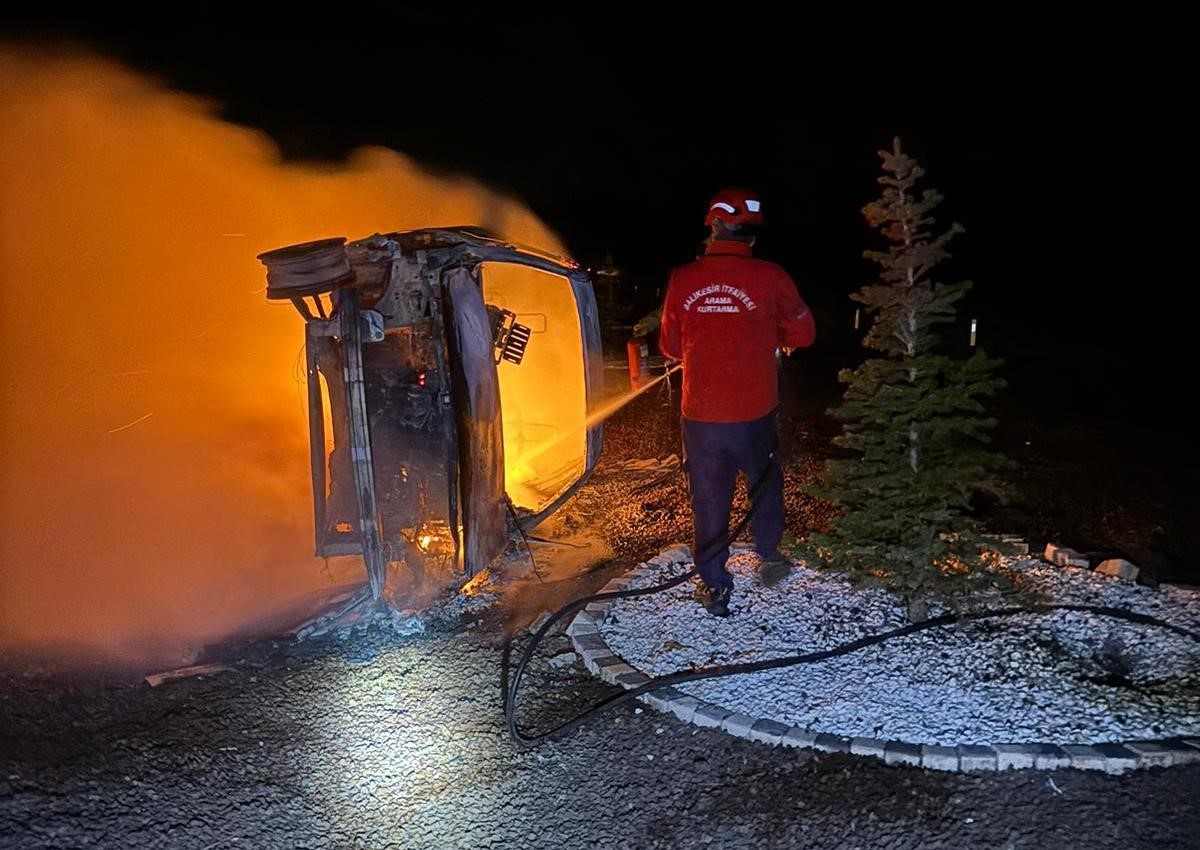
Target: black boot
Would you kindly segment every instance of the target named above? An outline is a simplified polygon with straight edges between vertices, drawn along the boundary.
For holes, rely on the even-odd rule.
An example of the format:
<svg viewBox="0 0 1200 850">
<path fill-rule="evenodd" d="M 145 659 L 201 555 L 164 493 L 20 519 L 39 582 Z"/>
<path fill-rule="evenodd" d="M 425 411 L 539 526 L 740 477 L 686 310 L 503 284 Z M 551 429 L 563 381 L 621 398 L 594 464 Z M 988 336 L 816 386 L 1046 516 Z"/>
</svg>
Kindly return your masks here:
<svg viewBox="0 0 1200 850">
<path fill-rule="evenodd" d="M 784 579 L 791 571 L 793 565 L 791 561 L 778 553 L 768 558 L 764 558 L 758 568 L 759 579 L 761 584 L 768 587 L 772 587 Z"/>
<path fill-rule="evenodd" d="M 730 588 L 711 588 L 702 582 L 693 595 L 712 616 L 727 617 L 730 613 L 728 607 L 731 595 Z"/>
</svg>

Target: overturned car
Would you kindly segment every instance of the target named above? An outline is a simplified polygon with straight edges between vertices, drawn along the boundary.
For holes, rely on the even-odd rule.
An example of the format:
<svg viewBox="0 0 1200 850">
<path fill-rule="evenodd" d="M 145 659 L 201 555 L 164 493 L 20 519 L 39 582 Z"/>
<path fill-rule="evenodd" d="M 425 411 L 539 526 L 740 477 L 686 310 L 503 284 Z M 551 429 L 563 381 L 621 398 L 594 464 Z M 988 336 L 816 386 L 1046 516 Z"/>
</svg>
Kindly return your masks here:
<svg viewBox="0 0 1200 850">
<path fill-rule="evenodd" d="M 447 228 L 380 234 L 348 243 L 341 237 L 285 247 L 258 256 L 267 268 L 267 298 L 290 301 L 304 318 L 309 430 L 317 556 L 362 555 L 372 600 L 386 597 L 389 565 L 403 563 L 409 575 L 444 584 L 462 583 L 490 565 L 504 552 L 515 525 L 530 529 L 557 508 L 588 478 L 601 452 L 602 428 L 588 423 L 588 407 L 602 388 L 602 364 L 596 303 L 589 280 L 573 261 L 506 242 L 475 228 Z"/>
</svg>

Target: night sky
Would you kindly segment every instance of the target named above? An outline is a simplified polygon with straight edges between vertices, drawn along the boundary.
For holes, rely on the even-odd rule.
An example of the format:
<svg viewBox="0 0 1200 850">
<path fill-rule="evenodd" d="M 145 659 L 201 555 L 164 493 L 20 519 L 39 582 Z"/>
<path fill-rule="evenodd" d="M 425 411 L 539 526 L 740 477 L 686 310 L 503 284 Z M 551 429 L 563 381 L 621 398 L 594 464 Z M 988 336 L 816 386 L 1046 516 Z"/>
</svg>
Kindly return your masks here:
<svg viewBox="0 0 1200 850">
<path fill-rule="evenodd" d="M 452 21 L 427 18 L 399 5 L 346 19 L 327 11 L 249 30 L 235 16 L 180 25 L 145 20 L 136 31 L 101 17 L 9 22 L 8 35 L 74 39 L 188 91 L 216 98 L 227 120 L 265 129 L 290 159 L 337 161 L 362 144 L 389 145 L 445 173 L 465 173 L 520 198 L 564 238 L 576 258 L 595 266 L 610 252 L 629 277 L 652 291 L 671 266 L 695 256 L 706 200 L 725 184 L 747 185 L 763 194 L 768 223 L 758 252 L 790 269 L 824 330 L 822 344 L 838 352 L 851 346 L 849 292 L 871 279 L 872 266 L 859 258 L 863 249 L 879 246 L 858 211 L 876 192 L 877 150 L 899 134 L 946 198 L 941 220 L 966 226 L 943 276 L 977 282 L 964 312 L 980 318 L 981 339 L 990 352 L 1008 358 L 1013 376 L 1035 376 L 1042 401 L 1059 386 L 1094 402 L 1106 396 L 1138 409 L 1158 399 L 1158 371 L 1179 354 L 1174 325 L 1184 313 L 1175 278 L 1152 270 L 1158 226 L 1140 153 L 1163 87 L 1147 84 L 1140 34 L 1119 12 L 1067 11 L 1004 4 L 947 13 L 919 12 L 895 4 L 771 18 L 749 8 L 652 14 L 601 6 L 579 19 L 457 16 Z"/>
</svg>

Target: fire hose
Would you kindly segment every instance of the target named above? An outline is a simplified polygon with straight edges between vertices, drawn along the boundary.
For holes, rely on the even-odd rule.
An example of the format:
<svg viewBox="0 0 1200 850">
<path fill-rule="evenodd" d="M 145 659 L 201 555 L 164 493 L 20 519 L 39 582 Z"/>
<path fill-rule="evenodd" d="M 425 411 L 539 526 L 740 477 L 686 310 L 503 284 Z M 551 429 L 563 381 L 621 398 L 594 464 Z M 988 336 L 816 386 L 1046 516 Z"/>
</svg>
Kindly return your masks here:
<svg viewBox="0 0 1200 850">
<path fill-rule="evenodd" d="M 1079 604 L 1048 604 L 1010 607 L 962 613 L 948 613 L 844 643 L 833 648 L 754 661 L 681 670 L 653 678 L 644 684 L 610 695 L 548 730 L 535 733 L 523 731 L 517 723 L 518 693 L 525 671 L 537 648 L 558 621 L 594 602 L 649 596 L 671 589 L 695 577 L 699 571 L 693 568 L 662 583 L 649 587 L 599 593 L 573 600 L 556 611 L 543 623 L 523 650 L 510 683 L 502 683 L 507 731 L 513 742 L 523 746 L 531 746 L 573 730 L 595 715 L 652 692 L 685 683 L 809 664 L 849 654 L 868 647 L 931 629 L 970 622 L 1029 614 L 1044 614 L 1060 611 L 1083 612 L 1166 629 L 1200 643 L 1200 633 L 1146 614 L 1120 608 Z M 696 563 L 703 562 L 698 553 L 719 551 L 734 541 L 743 532 L 755 511 L 757 493 L 777 462 L 773 455 L 767 468 L 750 490 L 750 507 L 734 529 L 708 547 L 698 549 Z"/>
</svg>

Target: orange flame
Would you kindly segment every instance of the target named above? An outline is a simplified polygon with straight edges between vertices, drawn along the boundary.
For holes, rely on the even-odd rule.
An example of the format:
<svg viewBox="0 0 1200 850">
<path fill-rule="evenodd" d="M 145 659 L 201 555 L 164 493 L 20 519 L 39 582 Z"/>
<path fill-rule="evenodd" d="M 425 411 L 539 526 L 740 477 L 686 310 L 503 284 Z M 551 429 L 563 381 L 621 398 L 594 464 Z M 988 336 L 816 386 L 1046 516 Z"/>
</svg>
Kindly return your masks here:
<svg viewBox="0 0 1200 850">
<path fill-rule="evenodd" d="M 0 407 L 0 648 L 70 645 L 90 658 L 156 663 L 188 659 L 202 643 L 222 638 L 271 607 L 330 584 L 335 576 L 311 555 L 311 511 L 302 379 L 302 326 L 290 305 L 267 306 L 258 251 L 335 234 L 355 238 L 377 231 L 478 223 L 522 242 L 561 252 L 555 237 L 524 208 L 469 181 L 433 178 L 400 154 L 377 148 L 362 150 L 341 168 L 285 165 L 266 136 L 216 120 L 211 107 L 95 57 L 0 44 L 0 368 L 5 392 Z M 357 565 L 343 575 L 362 578 Z"/>
</svg>

